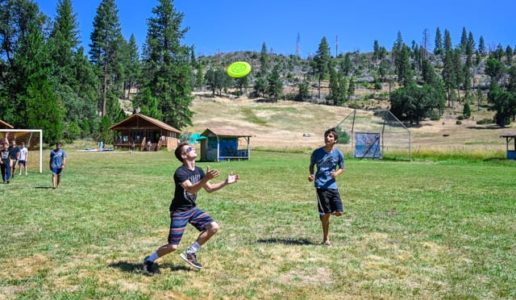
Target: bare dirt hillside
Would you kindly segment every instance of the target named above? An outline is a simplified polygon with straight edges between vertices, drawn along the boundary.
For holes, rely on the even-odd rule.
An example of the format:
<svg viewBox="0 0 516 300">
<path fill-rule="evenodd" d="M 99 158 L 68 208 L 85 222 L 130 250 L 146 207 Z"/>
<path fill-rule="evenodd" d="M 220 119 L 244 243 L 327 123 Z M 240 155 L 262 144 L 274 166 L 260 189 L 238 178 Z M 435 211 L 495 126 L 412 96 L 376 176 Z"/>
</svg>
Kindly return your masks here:
<svg viewBox="0 0 516 300">
<path fill-rule="evenodd" d="M 253 134 L 251 141 L 253 147 L 278 148 L 312 148 L 322 143 L 322 136 L 325 129 L 335 126 L 353 111 L 351 108 L 312 104 L 304 102 L 280 101 L 273 103 L 242 97 L 237 99 L 222 97 L 213 97 L 209 94 L 198 93 L 195 97 L 191 108 L 194 113 L 193 126 L 185 130 L 191 132 L 201 132 L 208 128 L 224 128 L 249 132 Z M 500 138 L 502 134 L 510 132 L 516 133 L 516 127 L 501 129 L 494 126 L 477 125 L 476 120 L 493 117 L 491 112 L 481 112 L 473 115 L 471 120 L 462 120 L 462 124 L 457 124 L 457 114 L 446 113 L 440 121 L 424 121 L 417 127 L 409 127 L 413 150 L 449 149 L 454 150 L 505 150 L 505 140 Z"/>
</svg>

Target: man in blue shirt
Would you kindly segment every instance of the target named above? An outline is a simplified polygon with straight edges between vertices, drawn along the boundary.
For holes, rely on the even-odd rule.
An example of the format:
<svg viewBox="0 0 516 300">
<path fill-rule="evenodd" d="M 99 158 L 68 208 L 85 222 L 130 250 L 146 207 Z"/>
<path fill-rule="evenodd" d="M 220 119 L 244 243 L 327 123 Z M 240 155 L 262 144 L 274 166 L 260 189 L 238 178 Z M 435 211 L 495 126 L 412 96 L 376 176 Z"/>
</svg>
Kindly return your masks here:
<svg viewBox="0 0 516 300">
<path fill-rule="evenodd" d="M 314 183 L 316 189 L 318 204 L 318 208 L 323 230 L 323 245 L 331 245 L 329 239 L 329 222 L 331 214 L 337 216 L 341 216 L 343 212 L 343 207 L 342 203 L 336 182 L 336 177 L 344 172 L 344 157 L 341 151 L 334 147 L 338 139 L 338 135 L 335 128 L 330 128 L 324 134 L 325 146 L 317 149 L 312 152 L 309 168 L 310 173 L 308 180 Z M 314 173 L 314 166 L 317 165 L 317 172 Z"/>
<path fill-rule="evenodd" d="M 52 172 L 52 186 L 54 190 L 59 186 L 60 182 L 61 174 L 62 171 L 65 167 L 67 157 L 66 153 L 62 148 L 62 143 L 56 143 L 56 148 L 50 152 L 50 156 L 49 167 Z"/>
</svg>

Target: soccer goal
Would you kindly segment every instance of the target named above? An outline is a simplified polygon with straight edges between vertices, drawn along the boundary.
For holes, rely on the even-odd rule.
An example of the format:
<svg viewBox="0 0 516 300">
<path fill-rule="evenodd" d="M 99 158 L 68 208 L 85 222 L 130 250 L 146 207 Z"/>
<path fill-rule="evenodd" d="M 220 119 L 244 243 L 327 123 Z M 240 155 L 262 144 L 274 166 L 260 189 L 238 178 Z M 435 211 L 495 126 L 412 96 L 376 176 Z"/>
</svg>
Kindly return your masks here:
<svg viewBox="0 0 516 300">
<path fill-rule="evenodd" d="M 6 139 L 11 143 L 14 139 L 18 147 L 24 142 L 26 147 L 29 151 L 29 157 L 28 164 L 29 170 L 35 167 L 39 167 L 39 173 L 43 173 L 43 133 L 41 129 L 0 129 L 0 143 L 4 143 Z M 34 155 L 34 151 L 38 151 L 38 155 Z M 38 159 L 37 163 L 35 163 L 35 157 L 39 158 Z"/>
<path fill-rule="evenodd" d="M 343 119 L 336 127 L 338 131 L 347 133 L 351 142 L 347 145 L 355 158 L 368 158 L 381 159 L 386 156 L 393 157 L 401 157 L 411 160 L 411 135 L 409 129 L 395 116 L 389 110 L 362 111 L 354 110 Z"/>
</svg>

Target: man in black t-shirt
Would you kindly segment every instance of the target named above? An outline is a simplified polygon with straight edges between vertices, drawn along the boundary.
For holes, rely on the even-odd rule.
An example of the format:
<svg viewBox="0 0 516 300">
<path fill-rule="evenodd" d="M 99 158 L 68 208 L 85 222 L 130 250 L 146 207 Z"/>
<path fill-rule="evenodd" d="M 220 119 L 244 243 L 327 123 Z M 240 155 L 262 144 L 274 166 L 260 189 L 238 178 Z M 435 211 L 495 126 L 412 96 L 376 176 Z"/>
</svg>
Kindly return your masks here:
<svg viewBox="0 0 516 300">
<path fill-rule="evenodd" d="M 197 261 L 196 253 L 206 241 L 207 241 L 219 230 L 219 225 L 206 213 L 196 207 L 196 200 L 198 191 L 203 188 L 210 193 L 218 190 L 229 184 L 235 183 L 239 180 L 239 176 L 231 174 L 224 181 L 216 183 L 209 183 L 210 180 L 220 175 L 218 171 L 209 169 L 205 172 L 200 168 L 195 166 L 195 160 L 197 156 L 195 148 L 186 143 L 180 143 L 175 151 L 175 157 L 183 163 L 176 171 L 174 175 L 175 188 L 174 197 L 170 205 L 170 211 L 171 221 L 168 239 L 168 243 L 162 246 L 144 259 L 143 268 L 144 273 L 148 275 L 153 275 L 153 265 L 155 260 L 167 254 L 176 250 L 181 240 L 187 224 L 189 223 L 195 227 L 200 233 L 196 241 L 185 250 L 180 256 L 185 261 L 198 270 L 202 269 L 202 265 Z"/>
<path fill-rule="evenodd" d="M 11 161 L 11 178 L 14 178 L 16 167 L 19 157 L 20 153 L 20 149 L 17 147 L 15 139 L 14 141 L 13 139 L 12 144 L 8 149 L 9 153 L 9 157 Z"/>
</svg>

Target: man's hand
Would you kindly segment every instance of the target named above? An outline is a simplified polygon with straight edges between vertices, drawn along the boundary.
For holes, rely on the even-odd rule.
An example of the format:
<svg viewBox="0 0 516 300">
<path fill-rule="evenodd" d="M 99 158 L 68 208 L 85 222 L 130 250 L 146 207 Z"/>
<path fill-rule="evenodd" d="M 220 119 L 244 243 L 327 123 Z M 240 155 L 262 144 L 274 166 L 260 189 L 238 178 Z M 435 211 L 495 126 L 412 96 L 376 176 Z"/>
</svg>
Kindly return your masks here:
<svg viewBox="0 0 516 300">
<path fill-rule="evenodd" d="M 215 169 L 211 169 L 208 167 L 206 172 L 206 176 L 208 180 L 210 180 L 214 178 L 219 176 L 220 175 L 219 171 Z"/>
<path fill-rule="evenodd" d="M 310 182 L 313 182 L 315 178 L 314 174 L 310 174 L 308 178 L 309 183 Z"/>
<path fill-rule="evenodd" d="M 238 182 L 239 178 L 239 175 L 238 174 L 234 174 L 232 173 L 227 177 L 226 182 L 228 184 L 230 184 Z"/>
</svg>

